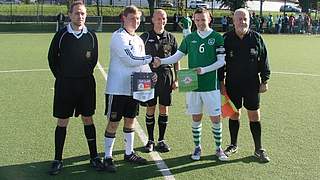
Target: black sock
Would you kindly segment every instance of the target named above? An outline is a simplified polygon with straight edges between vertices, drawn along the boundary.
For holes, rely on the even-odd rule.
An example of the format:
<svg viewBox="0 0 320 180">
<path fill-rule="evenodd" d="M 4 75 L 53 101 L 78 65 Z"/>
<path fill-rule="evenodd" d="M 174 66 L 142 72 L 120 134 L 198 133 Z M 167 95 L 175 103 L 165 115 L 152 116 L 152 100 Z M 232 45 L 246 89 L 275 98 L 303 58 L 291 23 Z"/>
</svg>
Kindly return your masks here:
<svg viewBox="0 0 320 180">
<path fill-rule="evenodd" d="M 88 145 L 90 153 L 90 157 L 91 159 L 96 157 L 98 156 L 97 152 L 96 139 L 96 130 L 94 124 L 90 124 L 92 125 L 84 125 L 84 130 Z"/>
<path fill-rule="evenodd" d="M 232 146 L 233 145 L 237 145 L 237 140 L 239 128 L 240 125 L 239 120 L 235 120 L 229 119 L 229 129 L 231 141 Z"/>
<path fill-rule="evenodd" d="M 149 140 L 154 141 L 154 130 L 155 120 L 154 115 L 147 115 L 146 113 L 146 125 L 148 134 Z"/>
<path fill-rule="evenodd" d="M 166 115 L 159 115 L 158 119 L 159 133 L 159 137 L 158 141 L 160 141 L 164 140 L 164 136 L 166 129 L 168 121 L 168 116 Z"/>
<path fill-rule="evenodd" d="M 255 121 L 257 122 L 250 122 L 250 128 L 253 138 L 255 146 L 255 150 L 258 150 L 262 148 L 261 143 L 261 125 L 260 121 Z"/>
<path fill-rule="evenodd" d="M 63 149 L 66 137 L 66 127 L 64 127 L 56 126 L 55 133 L 55 158 L 53 159 L 61 161 L 62 159 L 62 157 Z"/>
</svg>

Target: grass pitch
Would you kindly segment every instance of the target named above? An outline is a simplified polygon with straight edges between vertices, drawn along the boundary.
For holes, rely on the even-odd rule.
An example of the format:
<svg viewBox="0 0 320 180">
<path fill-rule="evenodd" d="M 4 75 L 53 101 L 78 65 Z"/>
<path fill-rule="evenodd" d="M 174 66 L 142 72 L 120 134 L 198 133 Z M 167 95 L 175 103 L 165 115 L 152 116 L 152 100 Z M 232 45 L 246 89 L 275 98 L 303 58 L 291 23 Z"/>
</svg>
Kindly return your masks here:
<svg viewBox="0 0 320 180">
<path fill-rule="evenodd" d="M 195 163 L 188 158 L 193 149 L 191 130 L 191 118 L 185 114 L 185 102 L 183 93 L 174 92 L 173 105 L 170 110 L 169 123 L 166 138 L 172 149 L 171 153 L 159 154 L 165 162 L 176 179 L 320 179 L 320 159 L 319 144 L 320 130 L 319 119 L 320 65 L 317 48 L 320 47 L 320 37 L 303 35 L 263 35 L 268 49 L 272 73 L 269 85 L 269 91 L 261 96 L 262 126 L 262 141 L 272 161 L 267 164 L 260 164 L 252 157 L 254 148 L 248 123 L 245 113 L 241 120 L 239 135 L 239 152 L 233 156 L 229 162 L 221 163 L 215 158 L 214 153 L 213 139 L 208 118 L 204 118 L 202 143 L 203 147 L 203 159 Z M 68 130 L 64 153 L 64 168 L 61 174 L 55 177 L 48 176 L 46 172 L 54 155 L 54 130 L 56 122 L 52 116 L 53 84 L 54 80 L 48 68 L 47 58 L 47 50 L 53 34 L 0 34 L 0 112 L 1 118 L 0 135 L 1 139 L 0 152 L 0 180 L 23 179 L 126 179 L 164 179 L 149 154 L 139 153 L 150 161 L 148 165 L 142 166 L 133 166 L 123 161 L 123 140 L 121 126 L 118 131 L 114 151 L 115 162 L 118 167 L 117 173 L 96 172 L 89 168 L 88 151 L 81 120 L 72 118 Z M 106 121 L 103 115 L 104 109 L 104 95 L 105 81 L 100 71 L 96 69 L 95 74 L 97 85 L 97 109 L 94 117 L 97 130 L 98 151 L 103 155 L 104 148 L 103 137 Z M 108 66 L 110 33 L 99 33 L 99 61 L 106 70 Z M 228 121 L 224 120 L 223 125 L 223 148 L 229 143 Z M 145 131 L 144 118 L 144 108 L 140 108 L 141 112 L 138 121 Z M 136 134 L 135 147 L 136 151 L 140 151 L 143 144 Z M 176 34 L 180 42 L 182 34 Z M 29 70 L 27 71 L 12 71 L 14 70 Z M 157 139 L 157 130 L 154 135 Z"/>
</svg>

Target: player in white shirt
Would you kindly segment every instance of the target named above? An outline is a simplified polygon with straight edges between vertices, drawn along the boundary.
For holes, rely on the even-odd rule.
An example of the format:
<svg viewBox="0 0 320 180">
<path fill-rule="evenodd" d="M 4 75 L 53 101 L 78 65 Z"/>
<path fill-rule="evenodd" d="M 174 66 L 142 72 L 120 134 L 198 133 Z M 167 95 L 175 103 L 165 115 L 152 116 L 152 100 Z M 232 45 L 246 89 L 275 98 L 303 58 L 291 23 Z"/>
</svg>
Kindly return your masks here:
<svg viewBox="0 0 320 180">
<path fill-rule="evenodd" d="M 106 91 L 106 104 L 105 113 L 108 121 L 105 132 L 105 152 L 104 163 L 106 171 L 115 172 L 116 168 L 112 159 L 112 151 L 115 140 L 115 135 L 120 121 L 124 116 L 124 128 L 123 126 L 125 145 L 125 149 L 124 160 L 130 162 L 140 164 L 144 164 L 148 161 L 135 153 L 133 149 L 134 137 L 134 124 L 135 118 L 138 112 L 138 101 L 133 99 L 131 91 L 131 76 L 133 72 L 151 72 L 150 68 L 148 64 L 152 61 L 152 57 L 145 54 L 145 48 L 142 39 L 134 33 L 140 24 L 140 20 L 141 12 L 134 6 L 129 6 L 124 9 L 123 14 L 124 27 L 113 33 L 110 45 L 110 61 Z M 156 75 L 153 76 L 153 81 L 156 81 Z"/>
</svg>

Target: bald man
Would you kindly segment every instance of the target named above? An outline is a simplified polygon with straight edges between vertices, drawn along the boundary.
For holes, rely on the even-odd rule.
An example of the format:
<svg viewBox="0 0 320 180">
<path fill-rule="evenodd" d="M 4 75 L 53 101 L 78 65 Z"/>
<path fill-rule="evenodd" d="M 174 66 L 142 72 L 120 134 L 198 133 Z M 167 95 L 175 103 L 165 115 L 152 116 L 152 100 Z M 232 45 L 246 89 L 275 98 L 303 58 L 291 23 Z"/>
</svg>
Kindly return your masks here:
<svg viewBox="0 0 320 180">
<path fill-rule="evenodd" d="M 157 68 L 153 68 L 151 64 L 150 66 L 151 70 L 157 74 L 158 78 L 155 88 L 156 91 L 154 99 L 150 100 L 142 105 L 147 106 L 146 117 L 146 125 L 148 133 L 148 142 L 145 147 L 145 152 L 150 152 L 155 149 L 160 152 L 166 152 L 170 151 L 170 147 L 165 143 L 164 138 L 168 121 L 168 108 L 171 104 L 171 96 L 172 90 L 177 89 L 177 75 L 176 73 L 179 69 L 179 63 L 175 63 L 174 65 L 163 65 Z M 165 11 L 161 9 L 157 9 L 154 13 L 152 18 L 153 28 L 152 30 L 144 33 L 141 36 L 145 44 L 146 54 L 150 55 L 154 57 L 159 57 L 164 58 L 173 55 L 177 50 L 177 42 L 175 38 L 172 34 L 165 30 L 165 26 L 167 22 L 167 15 Z M 159 104 L 159 114 L 158 118 L 159 134 L 157 146 L 155 146 L 154 137 L 155 116 L 154 116 L 156 108 L 157 102 L 158 100 Z M 174 74 L 175 78 L 173 80 L 173 74 L 172 69 L 174 69 Z"/>
<path fill-rule="evenodd" d="M 227 93 L 238 110 L 239 111 L 229 118 L 229 128 L 231 140 L 231 144 L 227 148 L 224 153 L 228 156 L 237 152 L 238 148 L 237 143 L 237 139 L 242 105 L 247 109 L 247 111 L 250 127 L 254 142 L 255 148 L 254 154 L 260 162 L 269 162 L 270 158 L 267 156 L 266 151 L 262 149 L 261 140 L 260 106 L 260 93 L 265 93 L 268 89 L 268 81 L 270 77 L 270 73 L 266 47 L 260 34 L 254 31 L 249 29 L 250 21 L 249 13 L 246 9 L 240 8 L 235 11 L 233 21 L 235 29 L 224 34 L 225 44 L 224 44 L 226 55 L 226 65 L 219 70 L 219 79 L 221 83 L 221 87 L 222 93 Z"/>
</svg>

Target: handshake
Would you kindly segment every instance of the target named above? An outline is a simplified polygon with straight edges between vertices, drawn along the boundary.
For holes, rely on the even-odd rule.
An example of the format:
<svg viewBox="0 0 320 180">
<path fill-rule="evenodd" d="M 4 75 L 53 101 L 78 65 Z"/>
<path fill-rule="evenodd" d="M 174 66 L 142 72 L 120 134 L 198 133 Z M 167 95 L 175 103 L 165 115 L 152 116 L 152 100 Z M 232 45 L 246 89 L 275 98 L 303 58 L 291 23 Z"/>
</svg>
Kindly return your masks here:
<svg viewBox="0 0 320 180">
<path fill-rule="evenodd" d="M 152 61 L 151 62 L 151 63 L 153 67 L 153 68 L 157 68 L 161 65 L 161 61 L 159 57 L 153 57 Z"/>
</svg>

